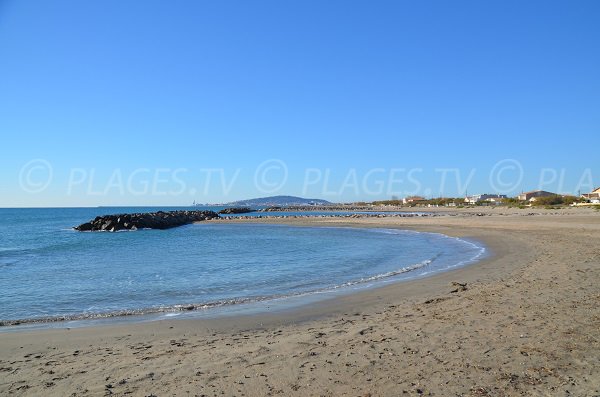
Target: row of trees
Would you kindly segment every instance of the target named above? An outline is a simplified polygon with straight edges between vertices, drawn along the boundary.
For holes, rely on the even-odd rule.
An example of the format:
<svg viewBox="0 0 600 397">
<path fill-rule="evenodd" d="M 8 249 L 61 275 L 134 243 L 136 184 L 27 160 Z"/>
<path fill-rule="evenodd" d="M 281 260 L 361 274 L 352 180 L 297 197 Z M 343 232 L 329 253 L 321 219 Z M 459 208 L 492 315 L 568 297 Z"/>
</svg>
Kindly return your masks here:
<svg viewBox="0 0 600 397">
<path fill-rule="evenodd" d="M 367 205 L 369 204 L 377 206 L 402 206 L 402 205 L 414 207 L 420 205 L 426 205 L 447 206 L 452 204 L 457 206 L 468 205 L 473 205 L 465 203 L 463 198 L 434 198 L 426 200 L 405 204 L 400 199 L 373 201 L 372 203 L 363 202 L 354 203 L 357 205 Z M 544 206 L 567 205 L 580 202 L 585 202 L 584 198 L 568 195 L 564 196 L 556 195 L 555 196 L 541 197 L 530 203 L 535 206 Z M 528 203 L 519 200 L 518 198 L 507 198 L 502 200 L 503 204 L 511 206 L 520 206 Z M 487 201 L 480 201 L 474 205 L 480 206 L 495 205 Z"/>
<path fill-rule="evenodd" d="M 585 202 L 586 200 L 580 197 L 573 196 L 569 195 L 564 196 L 558 195 L 553 196 L 540 197 L 533 201 L 531 205 L 538 206 L 546 206 L 565 205 L 569 205 L 580 202 Z"/>
</svg>

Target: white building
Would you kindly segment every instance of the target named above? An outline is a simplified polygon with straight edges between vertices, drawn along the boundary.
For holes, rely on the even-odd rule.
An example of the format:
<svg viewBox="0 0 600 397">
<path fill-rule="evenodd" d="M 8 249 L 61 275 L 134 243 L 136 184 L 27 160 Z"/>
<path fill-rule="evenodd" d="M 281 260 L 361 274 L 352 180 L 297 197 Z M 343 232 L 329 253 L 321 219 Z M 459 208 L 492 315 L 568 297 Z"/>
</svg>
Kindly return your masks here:
<svg viewBox="0 0 600 397">
<path fill-rule="evenodd" d="M 476 204 L 480 202 L 485 201 L 495 204 L 499 204 L 503 201 L 502 200 L 507 198 L 507 196 L 506 195 L 494 194 L 476 194 L 478 195 L 474 195 L 468 196 L 464 199 L 465 203 L 472 204 Z"/>
<path fill-rule="evenodd" d="M 591 201 L 589 202 L 596 204 L 600 203 L 600 187 L 598 188 L 597 188 L 591 192 L 586 194 L 582 194 L 581 197 L 587 199 Z"/>
</svg>

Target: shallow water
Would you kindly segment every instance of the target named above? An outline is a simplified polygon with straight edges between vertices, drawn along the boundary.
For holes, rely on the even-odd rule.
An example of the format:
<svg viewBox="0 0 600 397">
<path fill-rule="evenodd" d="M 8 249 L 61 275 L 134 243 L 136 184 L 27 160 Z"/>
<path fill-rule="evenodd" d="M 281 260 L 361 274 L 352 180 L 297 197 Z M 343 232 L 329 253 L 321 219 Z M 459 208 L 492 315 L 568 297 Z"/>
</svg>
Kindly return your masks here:
<svg viewBox="0 0 600 397">
<path fill-rule="evenodd" d="M 85 209 L 0 209 L 0 320 L 80 319 L 146 313 L 173 312 L 269 300 L 290 296 L 311 295 L 328 291 L 342 290 L 428 275 L 472 262 L 483 254 L 484 249 L 475 243 L 437 234 L 385 229 L 336 228 L 217 223 L 203 223 L 166 230 L 147 230 L 113 233 L 82 233 L 73 231 L 71 227 L 101 214 L 155 210 L 159 208 L 89 208 Z"/>
</svg>

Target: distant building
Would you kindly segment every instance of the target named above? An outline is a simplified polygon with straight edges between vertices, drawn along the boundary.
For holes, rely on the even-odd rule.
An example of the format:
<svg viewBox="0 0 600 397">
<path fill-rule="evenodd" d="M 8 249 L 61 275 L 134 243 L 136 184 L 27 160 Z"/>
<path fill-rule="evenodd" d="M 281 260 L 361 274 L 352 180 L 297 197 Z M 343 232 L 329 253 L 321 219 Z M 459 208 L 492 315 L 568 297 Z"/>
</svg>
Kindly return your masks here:
<svg viewBox="0 0 600 397">
<path fill-rule="evenodd" d="M 540 190 L 535 190 L 537 191 L 524 192 L 517 196 L 518 200 L 523 201 L 535 201 L 537 198 L 544 197 L 556 196 L 558 194 L 554 193 Z"/>
<path fill-rule="evenodd" d="M 600 187 L 597 188 L 591 192 L 586 194 L 582 194 L 581 197 L 586 199 L 593 203 L 600 203 Z"/>
<path fill-rule="evenodd" d="M 403 198 L 403 204 L 414 204 L 427 201 L 427 199 L 420 196 L 411 196 Z"/>
<path fill-rule="evenodd" d="M 485 201 L 495 204 L 499 204 L 503 201 L 502 200 L 507 198 L 507 196 L 506 195 L 494 194 L 479 194 L 475 195 L 467 196 L 464 200 L 465 203 L 472 204 L 476 204 L 480 202 Z"/>
</svg>

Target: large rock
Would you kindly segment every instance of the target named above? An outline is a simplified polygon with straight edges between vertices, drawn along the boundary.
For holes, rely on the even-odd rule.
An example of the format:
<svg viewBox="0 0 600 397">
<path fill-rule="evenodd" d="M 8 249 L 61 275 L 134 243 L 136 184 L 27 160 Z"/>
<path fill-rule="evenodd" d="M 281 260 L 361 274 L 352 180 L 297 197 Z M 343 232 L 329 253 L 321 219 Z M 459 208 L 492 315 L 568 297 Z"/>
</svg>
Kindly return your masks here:
<svg viewBox="0 0 600 397">
<path fill-rule="evenodd" d="M 99 216 L 92 220 L 73 228 L 79 231 L 108 231 L 113 232 L 122 230 L 155 229 L 166 229 L 184 225 L 199 221 L 219 218 L 218 214 L 212 211 L 172 211 L 168 212 L 158 211 L 159 212 L 145 213 L 123 214 Z"/>
<path fill-rule="evenodd" d="M 282 207 L 278 206 L 272 206 L 270 207 L 269 207 L 259 210 L 261 212 L 274 212 L 281 211 L 285 210 Z"/>
<path fill-rule="evenodd" d="M 247 207 L 229 207 L 231 208 L 226 208 L 219 211 L 219 214 L 242 214 L 246 213 L 255 212 L 256 211 Z"/>
</svg>

